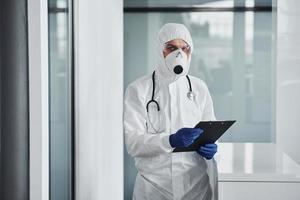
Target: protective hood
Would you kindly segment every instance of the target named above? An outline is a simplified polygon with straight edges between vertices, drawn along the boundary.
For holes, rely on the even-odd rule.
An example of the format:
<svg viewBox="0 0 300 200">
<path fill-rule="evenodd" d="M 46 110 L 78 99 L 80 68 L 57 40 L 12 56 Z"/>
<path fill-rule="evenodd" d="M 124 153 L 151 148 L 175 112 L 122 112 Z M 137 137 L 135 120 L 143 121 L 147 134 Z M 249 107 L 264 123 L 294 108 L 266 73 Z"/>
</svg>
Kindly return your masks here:
<svg viewBox="0 0 300 200">
<path fill-rule="evenodd" d="M 163 52 L 164 44 L 169 41 L 176 39 L 181 39 L 185 41 L 191 48 L 191 54 L 193 50 L 193 44 L 192 39 L 190 33 L 186 27 L 182 24 L 174 23 L 167 23 L 162 27 L 158 33 L 157 39 L 156 52 L 156 65 L 155 70 L 157 75 L 161 78 L 170 83 L 176 81 L 180 76 L 184 76 L 188 73 L 191 59 L 191 55 L 187 59 L 187 55 L 180 49 L 177 50 L 169 54 L 164 58 Z M 181 71 L 181 73 L 177 72 Z M 181 66 L 182 68 L 178 67 Z"/>
</svg>

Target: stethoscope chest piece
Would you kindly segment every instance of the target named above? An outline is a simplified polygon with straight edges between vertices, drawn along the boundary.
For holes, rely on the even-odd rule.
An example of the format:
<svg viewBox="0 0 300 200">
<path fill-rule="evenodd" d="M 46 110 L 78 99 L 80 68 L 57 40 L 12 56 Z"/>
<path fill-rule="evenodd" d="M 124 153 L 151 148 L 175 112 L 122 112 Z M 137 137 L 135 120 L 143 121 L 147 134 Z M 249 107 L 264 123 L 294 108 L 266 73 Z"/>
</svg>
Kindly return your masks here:
<svg viewBox="0 0 300 200">
<path fill-rule="evenodd" d="M 191 91 L 190 90 L 187 94 L 188 99 L 192 100 L 193 102 L 194 100 L 194 93 Z"/>
</svg>

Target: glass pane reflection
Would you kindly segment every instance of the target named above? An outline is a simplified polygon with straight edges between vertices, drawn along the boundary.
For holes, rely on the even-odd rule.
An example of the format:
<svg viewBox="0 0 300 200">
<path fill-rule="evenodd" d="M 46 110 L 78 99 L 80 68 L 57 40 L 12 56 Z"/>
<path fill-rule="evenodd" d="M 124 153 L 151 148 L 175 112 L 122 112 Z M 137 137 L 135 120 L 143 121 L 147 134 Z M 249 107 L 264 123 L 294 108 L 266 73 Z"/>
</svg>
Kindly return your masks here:
<svg viewBox="0 0 300 200">
<path fill-rule="evenodd" d="M 271 59 L 272 19 L 271 12 L 201 12 L 197 13 L 145 13 L 141 14 L 135 13 L 125 13 L 125 87 L 130 82 L 143 75 L 152 71 L 154 67 L 155 50 L 154 43 L 157 32 L 162 25 L 167 22 L 176 22 L 183 23 L 188 26 L 192 33 L 195 49 L 192 57 L 191 74 L 201 78 L 207 83 L 213 97 L 216 115 L 218 119 L 235 119 L 239 122 L 231 129 L 231 133 L 224 136 L 221 141 L 232 142 L 269 142 L 272 140 L 271 129 L 271 107 L 274 102 L 272 97 L 273 93 L 274 70 L 271 66 Z"/>
<path fill-rule="evenodd" d="M 69 0 L 49 0 L 48 4 L 49 6 L 49 71 L 50 75 L 49 79 L 50 83 L 50 97 L 49 101 L 50 107 L 50 183 L 50 200 L 69 200 L 73 199 L 73 180 L 72 174 L 73 150 L 72 141 L 73 137 L 72 122 L 72 49 L 71 35 L 72 31 L 70 27 L 70 13 L 67 8 L 69 7 Z"/>
</svg>

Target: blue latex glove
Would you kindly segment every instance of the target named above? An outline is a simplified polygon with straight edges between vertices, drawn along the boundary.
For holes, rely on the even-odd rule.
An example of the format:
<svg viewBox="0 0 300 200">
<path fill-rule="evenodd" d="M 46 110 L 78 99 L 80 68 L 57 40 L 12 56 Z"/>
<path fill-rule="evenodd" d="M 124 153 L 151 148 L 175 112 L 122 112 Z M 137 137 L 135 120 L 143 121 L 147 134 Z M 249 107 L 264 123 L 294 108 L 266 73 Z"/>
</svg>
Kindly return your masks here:
<svg viewBox="0 0 300 200">
<path fill-rule="evenodd" d="M 203 130 L 199 128 L 181 128 L 174 134 L 170 135 L 169 139 L 170 143 L 170 144 L 173 148 L 178 147 L 186 147 L 192 144 L 196 138 L 198 138 L 203 132 Z"/>
<path fill-rule="evenodd" d="M 209 160 L 213 158 L 213 157 L 217 151 L 217 145 L 214 143 L 208 143 L 210 144 L 206 144 L 200 147 L 197 151 L 197 153 Z"/>
</svg>

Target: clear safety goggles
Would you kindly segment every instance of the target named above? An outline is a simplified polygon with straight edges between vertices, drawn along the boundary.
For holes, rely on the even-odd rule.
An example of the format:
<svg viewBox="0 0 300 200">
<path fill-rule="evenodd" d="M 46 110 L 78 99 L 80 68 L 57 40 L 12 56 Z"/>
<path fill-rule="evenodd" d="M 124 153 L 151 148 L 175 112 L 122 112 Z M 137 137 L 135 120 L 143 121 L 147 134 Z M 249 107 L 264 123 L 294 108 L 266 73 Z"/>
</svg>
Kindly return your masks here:
<svg viewBox="0 0 300 200">
<path fill-rule="evenodd" d="M 182 49 L 183 53 L 184 51 L 188 56 L 191 52 L 191 48 L 190 45 L 187 44 L 182 47 L 178 47 L 172 44 L 169 44 L 167 42 L 164 46 L 164 50 L 163 48 L 164 53 L 168 54 L 172 52 L 177 50 L 178 49 Z"/>
</svg>

